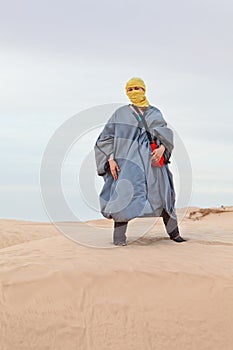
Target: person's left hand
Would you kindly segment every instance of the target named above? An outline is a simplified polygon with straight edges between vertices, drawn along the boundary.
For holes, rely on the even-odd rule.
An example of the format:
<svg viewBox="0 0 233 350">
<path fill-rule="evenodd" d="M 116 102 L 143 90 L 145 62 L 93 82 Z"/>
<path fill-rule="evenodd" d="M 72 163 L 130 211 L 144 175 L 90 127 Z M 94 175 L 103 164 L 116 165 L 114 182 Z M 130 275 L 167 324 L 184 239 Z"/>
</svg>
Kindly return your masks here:
<svg viewBox="0 0 233 350">
<path fill-rule="evenodd" d="M 163 155 L 163 154 L 165 150 L 164 144 L 163 146 L 161 143 L 160 147 L 156 148 L 152 153 L 151 151 L 152 158 L 151 156 L 151 160 L 158 162 L 159 162 L 159 161 Z"/>
</svg>

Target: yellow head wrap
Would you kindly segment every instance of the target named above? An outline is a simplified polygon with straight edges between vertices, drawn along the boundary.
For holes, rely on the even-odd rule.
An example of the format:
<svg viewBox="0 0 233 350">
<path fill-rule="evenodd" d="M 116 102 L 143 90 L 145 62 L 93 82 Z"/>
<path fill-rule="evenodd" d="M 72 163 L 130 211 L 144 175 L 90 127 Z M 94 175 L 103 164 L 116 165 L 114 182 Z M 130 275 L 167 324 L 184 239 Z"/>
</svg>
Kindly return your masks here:
<svg viewBox="0 0 233 350">
<path fill-rule="evenodd" d="M 139 78 L 131 78 L 126 84 L 126 88 L 125 86 L 127 96 L 128 96 L 131 102 L 135 105 L 139 107 L 148 107 L 149 105 L 149 103 L 145 96 L 146 88 L 145 84 L 143 80 Z M 139 90 L 135 90 L 129 91 L 127 90 L 131 87 L 140 87 L 144 89 L 144 91 Z"/>
</svg>

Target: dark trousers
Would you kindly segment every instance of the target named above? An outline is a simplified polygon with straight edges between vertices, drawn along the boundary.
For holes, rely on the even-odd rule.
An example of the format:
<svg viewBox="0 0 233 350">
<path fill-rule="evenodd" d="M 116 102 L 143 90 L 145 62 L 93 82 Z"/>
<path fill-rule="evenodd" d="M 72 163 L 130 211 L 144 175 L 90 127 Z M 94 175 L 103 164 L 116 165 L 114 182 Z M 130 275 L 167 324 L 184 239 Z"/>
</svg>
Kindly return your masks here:
<svg viewBox="0 0 233 350">
<path fill-rule="evenodd" d="M 161 216 L 162 216 L 166 231 L 170 237 L 170 239 L 172 239 L 179 235 L 179 232 L 177 220 L 170 217 L 170 215 L 163 209 Z M 118 222 L 114 221 L 114 229 L 113 238 L 114 244 L 121 242 L 125 242 L 126 240 L 126 233 L 128 222 Z"/>
</svg>

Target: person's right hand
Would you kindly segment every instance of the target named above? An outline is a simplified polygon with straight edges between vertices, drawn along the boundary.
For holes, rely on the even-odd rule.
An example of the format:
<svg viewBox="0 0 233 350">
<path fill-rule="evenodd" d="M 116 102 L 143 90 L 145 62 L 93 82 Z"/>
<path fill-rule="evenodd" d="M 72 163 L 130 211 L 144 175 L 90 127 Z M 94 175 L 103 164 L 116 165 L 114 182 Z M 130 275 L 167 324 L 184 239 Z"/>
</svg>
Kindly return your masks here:
<svg viewBox="0 0 233 350">
<path fill-rule="evenodd" d="M 117 181 L 118 175 L 117 173 L 121 170 L 120 169 L 118 165 L 114 159 L 110 159 L 109 162 L 110 170 L 112 175 L 115 181 L 116 179 Z"/>
</svg>

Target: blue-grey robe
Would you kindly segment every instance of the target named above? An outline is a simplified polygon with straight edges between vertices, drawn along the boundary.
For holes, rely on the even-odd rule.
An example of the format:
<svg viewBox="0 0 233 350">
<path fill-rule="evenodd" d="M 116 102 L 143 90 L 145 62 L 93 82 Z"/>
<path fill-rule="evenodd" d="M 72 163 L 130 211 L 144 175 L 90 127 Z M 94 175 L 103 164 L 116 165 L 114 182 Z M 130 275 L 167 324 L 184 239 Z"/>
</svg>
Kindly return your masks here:
<svg viewBox="0 0 233 350">
<path fill-rule="evenodd" d="M 143 217 L 160 216 L 164 208 L 173 218 L 177 219 L 175 209 L 175 193 L 172 174 L 168 167 L 169 160 L 174 146 L 173 141 L 173 132 L 167 125 L 160 110 L 153 106 L 149 106 L 145 118 L 151 133 L 156 139 L 158 144 L 162 143 L 165 147 L 164 155 L 166 162 L 162 167 L 151 167 L 151 150 L 149 140 L 144 125 L 138 121 L 129 105 L 126 105 L 116 110 L 106 124 L 98 138 L 95 145 L 95 156 L 98 175 L 103 176 L 104 180 L 104 185 L 100 194 L 100 202 L 101 212 L 104 217 L 120 222 L 128 221 L 137 217 Z M 117 180 L 114 180 L 109 168 L 108 157 L 114 152 L 114 158 L 120 168 Z"/>
</svg>

